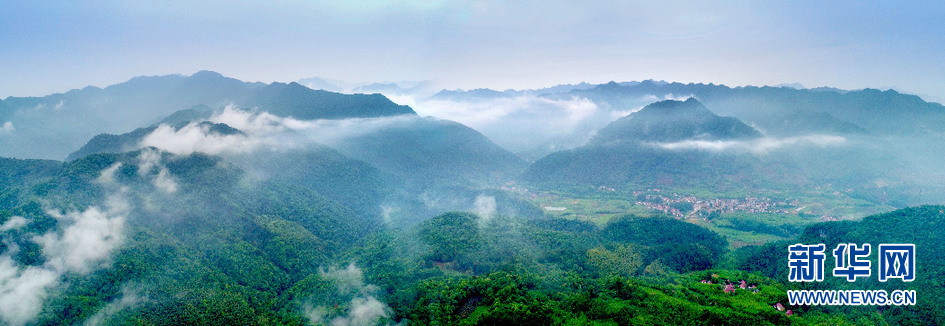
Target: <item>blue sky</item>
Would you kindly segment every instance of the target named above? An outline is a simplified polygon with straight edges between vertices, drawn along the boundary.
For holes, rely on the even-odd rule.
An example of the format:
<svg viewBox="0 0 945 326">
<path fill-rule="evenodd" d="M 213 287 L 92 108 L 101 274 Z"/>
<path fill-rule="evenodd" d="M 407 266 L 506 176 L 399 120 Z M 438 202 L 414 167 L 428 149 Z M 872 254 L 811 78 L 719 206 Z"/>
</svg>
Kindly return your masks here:
<svg viewBox="0 0 945 326">
<path fill-rule="evenodd" d="M 563 83 L 621 81 L 651 79 L 686 82 L 713 82 L 732 86 L 799 83 L 809 87 L 826 86 L 845 88 L 893 88 L 945 102 L 945 2 L 795 1 L 657 1 L 371 1 L 335 3 L 324 1 L 177 1 L 114 3 L 110 1 L 9 1 L 0 2 L 0 97 L 46 95 L 88 85 L 107 86 L 139 75 L 186 74 L 207 69 L 247 81 L 292 81 L 312 76 L 354 82 L 374 82 L 433 79 L 446 88 L 533 88 Z"/>
</svg>

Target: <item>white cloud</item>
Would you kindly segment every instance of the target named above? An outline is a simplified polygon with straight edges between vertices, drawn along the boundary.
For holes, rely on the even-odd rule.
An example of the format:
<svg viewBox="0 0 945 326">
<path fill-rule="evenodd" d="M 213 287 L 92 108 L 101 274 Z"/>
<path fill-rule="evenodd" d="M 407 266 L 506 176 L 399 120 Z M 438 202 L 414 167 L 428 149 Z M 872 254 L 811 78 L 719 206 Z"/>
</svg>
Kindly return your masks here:
<svg viewBox="0 0 945 326">
<path fill-rule="evenodd" d="M 95 326 L 103 324 L 106 320 L 121 311 L 127 309 L 149 299 L 145 296 L 141 295 L 139 290 L 131 286 L 126 285 L 122 289 L 120 297 L 110 302 L 104 307 L 97 312 L 83 324 L 87 326 Z"/>
<path fill-rule="evenodd" d="M 321 120 L 303 121 L 287 118 L 283 120 L 285 126 L 305 136 L 308 140 L 323 144 L 332 145 L 344 140 L 369 134 L 385 129 L 400 126 L 405 126 L 422 118 L 410 115 L 402 115 L 398 116 L 373 118 L 355 118 L 335 120 Z"/>
<path fill-rule="evenodd" d="M 299 120 L 292 118 L 281 118 L 266 112 L 260 113 L 228 107 L 206 120 L 213 123 L 223 123 L 242 132 L 238 134 L 223 134 L 212 132 L 210 125 L 199 122 L 193 122 L 179 129 L 166 125 L 159 126 L 141 142 L 140 147 L 153 147 L 178 155 L 188 155 L 196 152 L 214 155 L 250 153 L 262 147 L 274 149 L 294 149 L 315 143 L 332 144 L 342 140 L 374 132 L 380 129 L 410 122 L 420 118 L 413 116 L 400 116 L 377 118 L 358 118 L 334 120 Z"/>
<path fill-rule="evenodd" d="M 210 126 L 197 123 L 191 123 L 177 130 L 169 125 L 162 125 L 158 127 L 150 134 L 144 138 L 141 145 L 145 147 L 155 147 L 168 152 L 180 155 L 187 155 L 196 152 L 211 154 L 219 154 L 225 152 L 237 152 L 241 153 L 251 151 L 261 144 L 255 139 L 239 134 L 224 135 L 210 132 Z"/>
<path fill-rule="evenodd" d="M 8 220 L 0 226 L 0 232 L 17 229 L 27 224 L 27 220 L 20 216 L 13 216 Z"/>
<path fill-rule="evenodd" d="M 457 121 L 477 129 L 493 125 L 508 119 L 527 118 L 533 123 L 542 124 L 555 129 L 571 129 L 580 121 L 596 113 L 598 108 L 594 102 L 582 97 L 574 97 L 570 99 L 562 100 L 549 99 L 532 95 L 522 95 L 518 96 L 479 100 L 459 101 L 432 99 L 415 104 L 417 112 L 422 115 L 431 115 L 439 118 Z"/>
<path fill-rule="evenodd" d="M 130 210 L 130 203 L 123 197 L 127 188 L 118 185 L 113 175 L 122 164 L 117 163 L 102 171 L 96 181 L 115 192 L 106 199 L 104 209 L 94 206 L 82 211 L 72 211 L 64 213 L 53 210 L 46 211 L 49 215 L 57 219 L 62 229 L 35 236 L 31 239 L 39 245 L 46 262 L 40 266 L 20 266 L 12 259 L 13 249 L 0 256 L 0 321 L 12 325 L 22 325 L 28 323 L 39 314 L 50 289 L 60 284 L 62 275 L 69 273 L 89 273 L 108 264 L 112 253 L 124 240 L 125 217 Z M 22 217 L 15 217 L 0 226 L 0 233 L 20 227 L 26 223 Z"/>
<path fill-rule="evenodd" d="M 362 270 L 352 263 L 344 268 L 331 267 L 327 270 L 320 270 L 319 274 L 321 277 L 331 281 L 335 284 L 339 293 L 362 292 L 366 290 L 371 292 L 377 289 L 376 286 L 364 284 Z"/>
<path fill-rule="evenodd" d="M 412 106 L 418 114 L 456 121 L 475 129 L 491 139 L 495 143 L 511 151 L 522 153 L 532 160 L 550 152 L 577 147 L 585 144 L 597 130 L 616 120 L 639 110 L 651 103 L 664 100 L 687 100 L 691 95 L 668 94 L 664 96 L 649 95 L 622 100 L 618 103 L 596 102 L 584 97 L 578 96 L 551 98 L 526 93 L 514 96 L 489 98 L 432 99 L 421 100 L 407 95 L 389 96 L 394 102 Z"/>
<path fill-rule="evenodd" d="M 70 223 L 61 233 L 51 232 L 33 239 L 42 246 L 44 256 L 47 258 L 46 266 L 58 271 L 70 271 L 82 273 L 87 273 L 101 265 L 109 257 L 111 252 L 123 241 L 124 215 L 112 214 L 102 211 L 96 207 L 92 207 L 84 211 L 62 214 L 50 210 L 50 214 L 61 222 Z"/>
<path fill-rule="evenodd" d="M 593 131 L 614 120 L 610 111 L 583 97 L 574 97 L 566 99 L 553 99 L 526 94 L 511 97 L 459 100 L 428 99 L 420 101 L 404 96 L 394 99 L 399 103 L 411 105 L 418 114 L 456 121 L 472 128 L 484 134 L 497 144 L 512 151 L 529 151 L 539 147 L 545 147 L 562 149 L 583 145 Z"/>
<path fill-rule="evenodd" d="M 375 297 L 380 289 L 376 286 L 364 283 L 362 271 L 352 263 L 344 268 L 331 267 L 327 271 L 323 270 L 319 271 L 320 276 L 334 283 L 339 294 L 352 298 L 347 303 L 346 315 L 333 315 L 330 309 L 322 306 L 314 307 L 310 304 L 303 307 L 305 316 L 314 324 L 323 324 L 327 323 L 333 326 L 357 326 L 378 325 L 387 322 L 393 311 L 384 303 Z"/>
<path fill-rule="evenodd" d="M 152 181 L 152 184 L 158 189 L 166 193 L 173 193 L 177 191 L 177 184 L 166 167 L 162 167 L 159 172 Z"/>
<path fill-rule="evenodd" d="M 495 198 L 491 196 L 479 195 L 475 200 L 474 205 L 474 209 L 477 215 L 481 217 L 482 221 L 486 221 L 492 218 L 496 211 L 497 206 Z"/>
<path fill-rule="evenodd" d="M 678 142 L 666 143 L 651 143 L 651 145 L 661 148 L 671 150 L 699 150 L 715 152 L 729 151 L 738 152 L 746 152 L 754 154 L 764 154 L 768 152 L 786 147 L 795 146 L 816 146 L 823 147 L 840 145 L 847 141 L 846 137 L 827 135 L 808 135 L 806 136 L 779 138 L 774 138 L 766 137 L 750 140 L 697 140 L 691 139 Z"/>
<path fill-rule="evenodd" d="M 0 259 L 0 320 L 10 325 L 23 325 L 32 320 L 41 311 L 43 302 L 46 297 L 48 289 L 59 282 L 60 272 L 44 267 L 29 266 L 23 267 L 17 265 L 9 255 L 2 255 Z"/>
<path fill-rule="evenodd" d="M 113 186 L 117 184 L 115 178 L 115 174 L 118 169 L 122 166 L 122 163 L 118 162 L 107 168 L 101 171 L 99 177 L 97 177 L 96 182 L 103 185 L 108 186 Z"/>
<path fill-rule="evenodd" d="M 215 114 L 207 120 L 214 123 L 222 123 L 246 133 L 255 134 L 268 134 L 285 130 L 284 124 L 285 118 L 281 118 L 267 112 L 256 113 L 251 111 L 239 109 L 232 105 L 226 107 L 222 112 Z"/>
<path fill-rule="evenodd" d="M 7 134 L 12 133 L 16 130 L 11 121 L 5 121 L 0 128 L 0 134 Z"/>
<path fill-rule="evenodd" d="M 70 223 L 60 233 L 53 231 L 40 236 L 36 236 L 33 240 L 41 246 L 43 255 L 48 260 L 41 266 L 19 266 L 12 258 L 10 253 L 0 256 L 0 320 L 11 325 L 22 325 L 28 323 L 41 311 L 43 303 L 50 289 L 59 284 L 62 275 L 71 272 L 85 274 L 106 264 L 112 252 L 123 240 L 124 217 L 103 212 L 96 207 L 91 207 L 85 211 L 62 214 L 52 212 L 53 216 L 65 223 Z"/>
<path fill-rule="evenodd" d="M 390 317 L 390 308 L 384 303 L 380 301 L 373 296 L 355 297 L 349 302 L 348 315 L 337 317 L 331 320 L 331 326 L 361 326 L 378 325 L 382 320 Z"/>
<path fill-rule="evenodd" d="M 145 177 L 154 174 L 152 170 L 157 169 L 156 175 L 152 176 L 151 179 L 152 184 L 159 190 L 165 193 L 173 193 L 177 191 L 177 184 L 173 177 L 166 167 L 161 162 L 161 153 L 151 149 L 145 149 L 138 155 L 139 163 L 138 176 Z"/>
</svg>

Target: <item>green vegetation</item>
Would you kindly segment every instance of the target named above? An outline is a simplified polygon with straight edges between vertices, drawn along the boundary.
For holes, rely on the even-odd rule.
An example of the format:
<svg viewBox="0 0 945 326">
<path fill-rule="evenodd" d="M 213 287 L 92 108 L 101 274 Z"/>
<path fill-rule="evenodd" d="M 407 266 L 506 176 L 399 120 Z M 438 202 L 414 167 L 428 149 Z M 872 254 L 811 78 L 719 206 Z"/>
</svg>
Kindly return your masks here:
<svg viewBox="0 0 945 326">
<path fill-rule="evenodd" d="M 35 321 L 44 325 L 84 323 L 92 319 L 110 324 L 304 325 L 349 322 L 362 316 L 372 323 L 487 325 L 500 324 L 620 325 L 629 324 L 729 325 L 844 324 L 906 324 L 910 321 L 945 322 L 934 302 L 945 297 L 936 275 L 945 274 L 937 249 L 945 244 L 945 235 L 935 226 L 945 222 L 944 207 L 930 206 L 867 217 L 859 221 L 815 223 L 800 215 L 732 213 L 713 215 L 700 224 L 652 213 L 647 216 L 616 213 L 630 203 L 608 189 L 598 195 L 614 216 L 604 221 L 562 214 L 528 218 L 513 214 L 478 215 L 462 212 L 445 213 L 421 222 L 393 227 L 357 204 L 389 187 L 373 169 L 326 155 L 304 158 L 323 167 L 310 172 L 285 170 L 297 177 L 250 180 L 239 166 L 210 156 L 164 157 L 158 162 L 175 177 L 177 192 L 169 196 L 154 185 L 155 173 L 140 169 L 145 151 L 122 154 L 93 155 L 61 166 L 36 160 L 11 162 L 35 167 L 15 181 L 23 185 L 6 189 L 12 201 L 0 213 L 0 226 L 22 216 L 26 224 L 0 233 L 4 239 L 0 255 L 8 255 L 17 266 L 52 270 L 50 258 L 37 236 L 59 232 L 71 227 L 42 206 L 51 204 L 77 211 L 106 206 L 113 189 L 101 175 L 113 172 L 112 182 L 126 186 L 119 194 L 135 204 L 128 213 L 122 241 L 104 262 L 86 271 L 72 270 L 57 275 L 61 289 L 48 294 Z M 922 298 L 916 307 L 787 307 L 796 313 L 790 317 L 772 306 L 787 303 L 786 291 L 810 286 L 786 282 L 786 245 L 794 243 L 826 243 L 829 247 L 839 242 L 917 244 L 921 276 L 911 283 L 863 281 L 852 284 L 832 278 L 815 288 L 916 289 Z M 763 245 L 733 246 L 729 231 L 770 235 Z M 315 182 L 332 178 L 351 181 L 334 193 L 327 184 Z M 594 199 L 565 199 L 560 192 L 556 200 L 592 206 Z M 497 202 L 514 202 L 493 191 Z M 688 211 L 695 206 L 678 205 Z"/>
</svg>

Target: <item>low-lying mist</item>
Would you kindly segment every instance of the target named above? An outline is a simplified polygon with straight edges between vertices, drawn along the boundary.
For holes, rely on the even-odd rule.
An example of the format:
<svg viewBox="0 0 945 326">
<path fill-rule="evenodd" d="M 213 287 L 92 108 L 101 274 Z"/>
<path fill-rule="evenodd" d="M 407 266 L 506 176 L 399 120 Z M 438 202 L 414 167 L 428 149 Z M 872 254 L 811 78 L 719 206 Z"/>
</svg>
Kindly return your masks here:
<svg viewBox="0 0 945 326">
<path fill-rule="evenodd" d="M 583 145 L 591 138 L 598 129 L 619 118 L 641 109 L 645 105 L 661 99 L 654 96 L 646 96 L 615 106 L 607 103 L 597 102 L 578 96 L 557 95 L 553 97 L 529 94 L 528 93 L 486 98 L 475 97 L 423 98 L 401 94 L 387 95 L 395 102 L 411 106 L 418 114 L 456 121 L 471 127 L 484 134 L 497 144 L 531 161 L 555 151 L 570 149 Z"/>
</svg>

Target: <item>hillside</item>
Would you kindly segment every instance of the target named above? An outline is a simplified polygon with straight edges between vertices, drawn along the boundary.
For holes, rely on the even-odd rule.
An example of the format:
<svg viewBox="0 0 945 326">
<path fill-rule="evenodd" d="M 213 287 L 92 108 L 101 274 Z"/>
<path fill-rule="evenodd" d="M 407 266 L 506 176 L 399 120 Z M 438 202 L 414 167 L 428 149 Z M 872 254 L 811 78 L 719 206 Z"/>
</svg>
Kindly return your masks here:
<svg viewBox="0 0 945 326">
<path fill-rule="evenodd" d="M 191 76 L 146 77 L 98 90 L 123 101 L 146 100 L 177 108 L 119 132 L 100 131 L 83 146 L 74 146 L 67 162 L 0 158 L 0 303 L 0 320 L 6 324 L 306 325 L 311 324 L 662 324 L 783 325 L 940 323 L 945 317 L 933 302 L 945 296 L 936 284 L 942 206 L 925 206 L 857 219 L 869 213 L 909 204 L 916 194 L 930 200 L 944 192 L 913 180 L 920 175 L 934 183 L 941 169 L 917 159 L 936 154 L 935 146 L 913 157 L 901 157 L 903 146 L 915 138 L 931 143 L 926 131 L 891 133 L 883 124 L 840 119 L 840 111 L 799 109 L 785 114 L 823 122 L 781 136 L 772 130 L 798 124 L 774 119 L 749 121 L 735 114 L 749 101 L 733 94 L 731 106 L 720 106 L 722 93 L 756 91 L 709 85 L 691 86 L 706 93 L 683 100 L 655 100 L 631 112 L 612 114 L 610 105 L 637 103 L 628 90 L 665 91 L 679 85 L 662 82 L 583 84 L 554 88 L 570 94 L 600 94 L 594 101 L 574 97 L 555 103 L 551 95 L 482 91 L 443 93 L 444 104 L 480 94 L 487 103 L 537 103 L 546 110 L 519 111 L 522 116 L 553 112 L 565 120 L 580 116 L 614 117 L 577 148 L 558 150 L 529 164 L 473 128 L 449 120 L 421 116 L 381 95 L 343 94 L 312 90 L 295 83 L 245 83 L 206 71 Z M 785 246 L 795 243 L 915 243 L 923 276 L 913 283 L 833 280 L 813 285 L 786 282 Z M 810 288 L 916 289 L 923 299 L 914 307 L 816 307 L 788 305 L 787 290 Z M 900 103 L 910 102 L 895 93 L 860 91 Z M 97 116 L 95 111 L 69 111 L 64 103 L 57 109 L 82 119 Z M 780 90 L 764 89 L 764 103 L 775 103 Z M 11 111 L 18 120 L 39 110 Z M 857 95 L 826 90 L 827 96 Z M 849 110 L 866 110 L 861 103 Z"/>
<path fill-rule="evenodd" d="M 518 174 L 525 166 L 525 162 L 513 154 L 496 145 L 475 130 L 455 122 L 430 118 L 416 118 L 398 122 L 372 132 L 342 140 L 336 145 L 339 150 L 349 156 L 371 163 L 381 169 L 412 181 L 428 184 L 448 184 L 487 183 L 506 180 Z"/>
<path fill-rule="evenodd" d="M 381 117 L 415 113 L 410 107 L 395 104 L 381 94 L 347 94 L 335 93 L 322 90 L 313 90 L 294 82 L 289 84 L 273 83 L 263 88 L 257 93 L 246 101 L 236 102 L 239 107 L 254 108 L 284 117 L 291 117 L 303 120 L 326 119 L 361 118 Z"/>
<path fill-rule="evenodd" d="M 557 185 L 572 184 L 583 184 L 621 188 L 630 187 L 686 187 L 707 188 L 719 191 L 735 188 L 760 188 L 774 180 L 797 180 L 795 173 L 799 172 L 784 164 L 788 162 L 734 152 L 712 152 L 686 148 L 679 150 L 663 147 L 659 144 L 692 141 L 747 141 L 761 136 L 758 132 L 736 119 L 720 117 L 707 110 L 698 100 L 690 99 L 683 102 L 669 100 L 651 104 L 636 112 L 619 119 L 600 129 L 587 145 L 574 149 L 552 153 L 531 164 L 522 177 L 526 181 L 537 184 Z"/>
<path fill-rule="evenodd" d="M 619 141 L 661 142 L 671 142 L 691 139 L 710 140 L 734 140 L 761 137 L 760 133 L 737 119 L 720 117 L 711 112 L 696 99 L 691 98 L 683 102 L 669 100 L 651 104 L 634 113 L 613 122 L 598 131 L 595 137 L 591 139 L 590 144 L 603 144 Z"/>
<path fill-rule="evenodd" d="M 382 95 L 344 94 L 312 90 L 295 83 L 288 84 L 278 83 L 268 84 L 243 82 L 214 72 L 202 71 L 189 76 L 176 75 L 137 77 L 126 82 L 102 88 L 90 87 L 42 97 L 21 98 L 11 97 L 0 102 L 0 121 L 9 122 L 13 130 L 0 138 L 0 157 L 62 159 L 94 136 L 102 133 L 121 134 L 145 126 L 151 125 L 178 111 L 201 106 L 217 111 L 228 105 L 246 108 L 258 108 L 283 117 L 291 116 L 300 119 L 332 119 L 392 116 L 415 113 L 408 107 L 395 104 Z"/>
<path fill-rule="evenodd" d="M 650 81 L 644 81 L 634 85 L 604 84 L 585 90 L 576 90 L 551 96 L 583 96 L 608 105 L 616 109 L 623 108 L 626 103 L 638 98 L 652 96 L 659 98 L 670 96 L 687 96 L 696 98 L 712 111 L 721 115 L 737 118 L 774 136 L 793 135 L 812 132 L 829 133 L 870 133 L 884 135 L 910 135 L 940 133 L 944 130 L 941 123 L 945 120 L 945 108 L 941 104 L 927 102 L 916 96 L 892 91 L 882 91 L 870 89 L 843 92 L 779 87 L 756 87 L 752 86 L 731 88 L 723 85 L 704 84 L 661 83 Z"/>
</svg>

